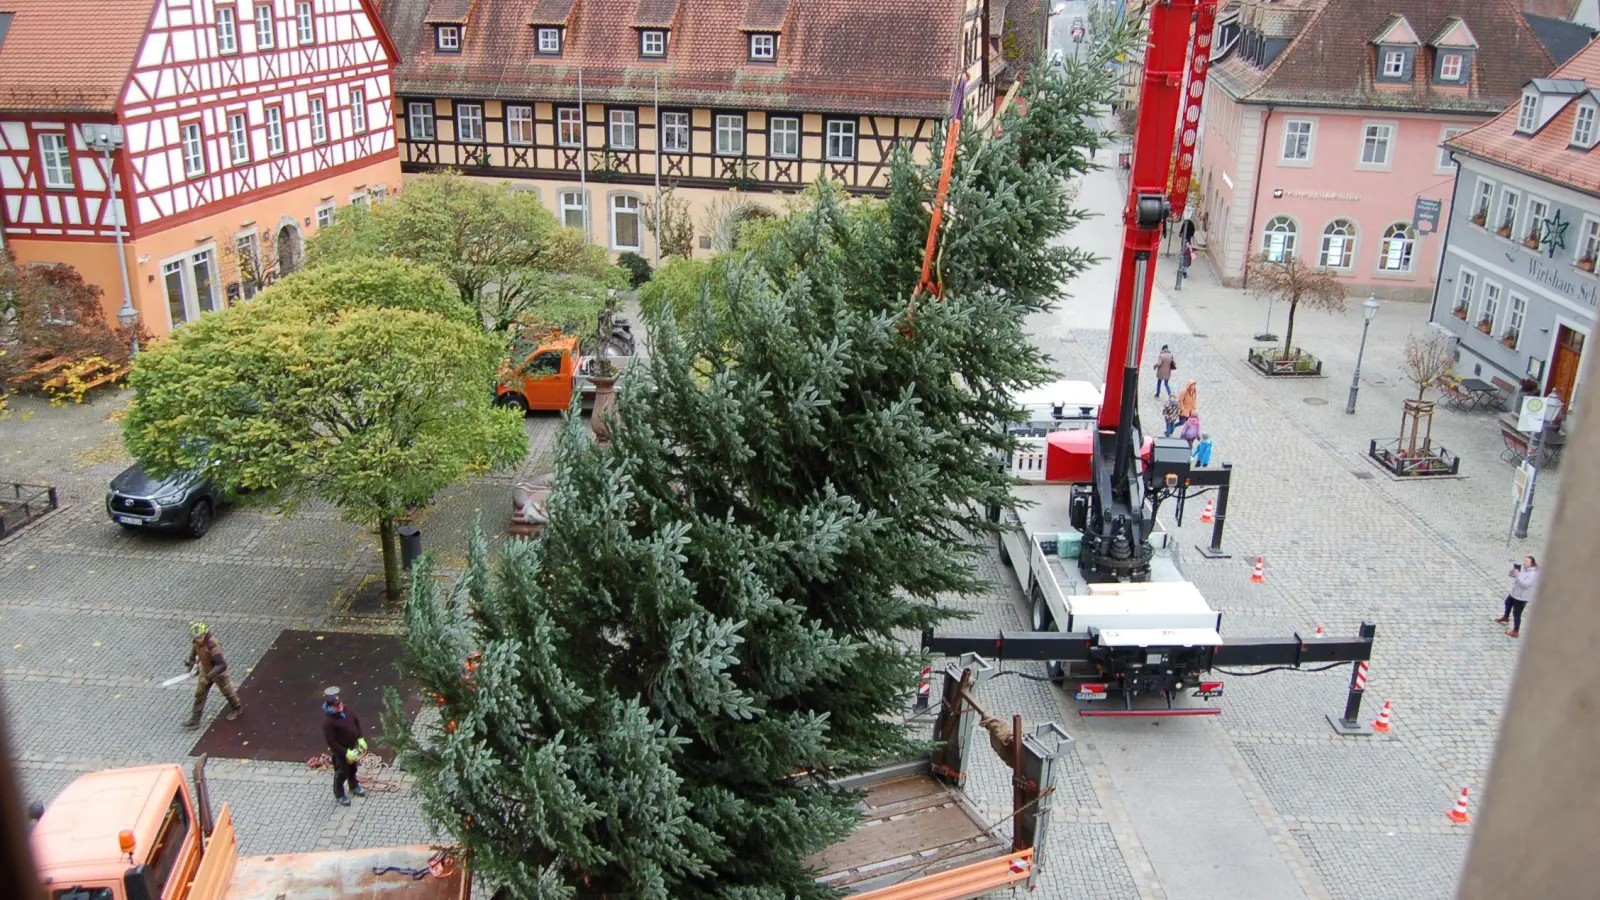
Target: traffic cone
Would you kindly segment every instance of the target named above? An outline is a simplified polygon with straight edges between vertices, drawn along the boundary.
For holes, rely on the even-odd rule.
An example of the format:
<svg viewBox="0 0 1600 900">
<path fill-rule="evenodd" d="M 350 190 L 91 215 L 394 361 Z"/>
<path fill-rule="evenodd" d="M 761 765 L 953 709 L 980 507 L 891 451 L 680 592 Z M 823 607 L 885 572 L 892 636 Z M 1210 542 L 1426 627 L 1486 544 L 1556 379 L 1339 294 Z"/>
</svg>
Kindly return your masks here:
<svg viewBox="0 0 1600 900">
<path fill-rule="evenodd" d="M 1318 625 L 1317 624 L 1314 637 L 1317 639 L 1322 639 L 1325 637 L 1324 632 L 1322 626 Z"/>
<path fill-rule="evenodd" d="M 1210 523 L 1214 522 L 1214 513 L 1215 503 L 1213 499 L 1208 499 L 1207 503 L 1198 521 L 1201 523 Z"/>
<path fill-rule="evenodd" d="M 1464 787 L 1454 807 L 1448 814 L 1448 819 L 1457 824 L 1468 824 L 1471 820 L 1468 810 L 1469 789 Z"/>
<path fill-rule="evenodd" d="M 1254 570 L 1251 576 L 1251 583 L 1265 583 L 1264 570 L 1264 557 L 1258 557 Z"/>
<path fill-rule="evenodd" d="M 1372 723 L 1372 727 L 1374 731 L 1382 733 L 1387 733 L 1391 731 L 1390 717 L 1391 713 L 1391 702 L 1386 700 L 1380 714 L 1379 718 Z"/>
</svg>

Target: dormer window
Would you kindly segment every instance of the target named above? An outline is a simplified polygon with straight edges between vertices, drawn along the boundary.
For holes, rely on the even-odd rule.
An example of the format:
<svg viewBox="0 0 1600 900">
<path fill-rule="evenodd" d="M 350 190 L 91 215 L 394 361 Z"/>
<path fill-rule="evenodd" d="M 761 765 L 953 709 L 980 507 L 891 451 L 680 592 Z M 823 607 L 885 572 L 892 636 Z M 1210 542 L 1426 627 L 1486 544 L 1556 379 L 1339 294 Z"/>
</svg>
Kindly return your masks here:
<svg viewBox="0 0 1600 900">
<path fill-rule="evenodd" d="M 1387 78 L 1403 78 L 1405 73 L 1405 60 L 1406 54 L 1404 50 L 1393 49 L 1384 51 L 1383 75 Z"/>
<path fill-rule="evenodd" d="M 1587 150 L 1593 147 L 1596 141 L 1596 128 L 1597 112 L 1600 108 L 1585 100 L 1578 105 L 1575 116 L 1571 139 L 1571 144 L 1576 147 Z"/>
<path fill-rule="evenodd" d="M 640 52 L 642 56 L 656 58 L 664 57 L 666 53 L 666 34 L 665 30 L 647 29 L 640 32 Z"/>
<path fill-rule="evenodd" d="M 544 55 L 559 55 L 562 50 L 562 36 L 561 29 L 556 27 L 539 27 L 537 31 L 537 52 Z"/>
<path fill-rule="evenodd" d="M 769 33 L 754 33 L 749 36 L 749 57 L 752 61 L 771 62 L 775 61 L 776 51 L 777 35 Z"/>
<path fill-rule="evenodd" d="M 1463 68 L 1464 57 L 1459 53 L 1444 53 L 1440 64 L 1439 81 L 1460 81 Z"/>
<path fill-rule="evenodd" d="M 1522 96 L 1517 122 L 1516 131 L 1531 134 L 1534 130 L 1538 123 L 1538 114 L 1539 98 L 1537 93 L 1529 92 Z"/>
<path fill-rule="evenodd" d="M 461 33 L 460 26 L 454 25 L 439 25 L 436 32 L 436 48 L 442 52 L 459 52 L 461 47 Z"/>
</svg>

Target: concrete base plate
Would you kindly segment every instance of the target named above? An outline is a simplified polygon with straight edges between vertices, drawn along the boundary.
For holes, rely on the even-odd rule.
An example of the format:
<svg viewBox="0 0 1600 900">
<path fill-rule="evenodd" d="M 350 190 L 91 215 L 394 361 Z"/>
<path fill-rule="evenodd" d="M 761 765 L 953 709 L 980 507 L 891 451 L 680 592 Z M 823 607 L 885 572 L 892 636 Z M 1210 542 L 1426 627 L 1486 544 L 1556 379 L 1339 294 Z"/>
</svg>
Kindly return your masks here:
<svg viewBox="0 0 1600 900">
<path fill-rule="evenodd" d="M 1359 722 L 1352 726 L 1343 719 L 1327 713 L 1326 717 L 1335 732 L 1341 735 L 1350 736 L 1370 736 L 1374 734 L 1373 729 L 1368 725 Z"/>
<path fill-rule="evenodd" d="M 1230 559 L 1232 555 L 1223 550 L 1212 550 L 1209 545 L 1195 545 L 1200 555 L 1208 559 Z"/>
</svg>

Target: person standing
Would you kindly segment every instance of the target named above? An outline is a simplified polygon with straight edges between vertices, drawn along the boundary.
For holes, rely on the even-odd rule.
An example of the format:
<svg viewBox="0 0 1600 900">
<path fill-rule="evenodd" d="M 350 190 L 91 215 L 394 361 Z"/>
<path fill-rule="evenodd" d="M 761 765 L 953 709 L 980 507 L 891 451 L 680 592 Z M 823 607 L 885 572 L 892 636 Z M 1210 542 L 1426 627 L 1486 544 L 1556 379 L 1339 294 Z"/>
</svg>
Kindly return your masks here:
<svg viewBox="0 0 1600 900">
<path fill-rule="evenodd" d="M 1197 381 L 1190 379 L 1178 397 L 1178 412 L 1180 421 L 1185 421 L 1197 411 Z"/>
<path fill-rule="evenodd" d="M 228 704 L 229 710 L 225 717 L 229 721 L 236 720 L 243 711 L 242 704 L 237 695 L 228 672 L 228 664 L 223 655 L 223 649 L 210 632 L 207 623 L 195 622 L 189 627 L 192 639 L 191 651 L 184 663 L 185 667 L 197 669 L 197 680 L 192 710 L 189 718 L 182 723 L 182 727 L 191 729 L 199 726 L 211 687 L 215 685 Z"/>
<path fill-rule="evenodd" d="M 337 802 L 342 806 L 350 806 L 351 802 L 345 791 L 346 784 L 356 797 L 365 797 L 367 792 L 360 786 L 357 776 L 359 761 L 367 749 L 358 716 L 344 707 L 338 687 L 330 687 L 324 690 L 322 731 L 330 752 L 334 771 L 334 791 Z"/>
<path fill-rule="evenodd" d="M 1165 437 L 1171 437 L 1174 431 L 1184 421 L 1179 413 L 1179 405 L 1176 399 L 1169 394 L 1167 402 L 1163 408 L 1162 413 L 1165 424 Z"/>
<path fill-rule="evenodd" d="M 1208 434 L 1201 433 L 1199 442 L 1194 445 L 1191 463 L 1197 467 L 1206 467 L 1210 466 L 1213 450 L 1213 444 Z"/>
<path fill-rule="evenodd" d="M 1182 244 L 1179 254 L 1175 290 L 1180 291 L 1189 269 L 1193 261 L 1193 251 L 1192 246 L 1186 239 Z"/>
<path fill-rule="evenodd" d="M 1192 451 L 1202 435 L 1198 413 L 1191 413 L 1184 422 L 1180 437 L 1187 442 Z"/>
<path fill-rule="evenodd" d="M 1168 345 L 1162 345 L 1154 368 L 1156 377 L 1156 384 L 1155 397 L 1159 399 L 1164 386 L 1170 398 L 1173 394 L 1170 384 L 1172 373 L 1176 368 L 1175 357 Z"/>
<path fill-rule="evenodd" d="M 1505 601 L 1503 615 L 1494 621 L 1503 625 L 1510 619 L 1513 628 L 1506 631 L 1506 635 L 1514 638 L 1519 637 L 1522 617 L 1526 608 L 1533 600 L 1536 594 L 1539 577 L 1539 572 L 1535 556 L 1526 556 L 1522 562 L 1514 564 L 1508 575 L 1513 581 L 1512 587 Z"/>
</svg>

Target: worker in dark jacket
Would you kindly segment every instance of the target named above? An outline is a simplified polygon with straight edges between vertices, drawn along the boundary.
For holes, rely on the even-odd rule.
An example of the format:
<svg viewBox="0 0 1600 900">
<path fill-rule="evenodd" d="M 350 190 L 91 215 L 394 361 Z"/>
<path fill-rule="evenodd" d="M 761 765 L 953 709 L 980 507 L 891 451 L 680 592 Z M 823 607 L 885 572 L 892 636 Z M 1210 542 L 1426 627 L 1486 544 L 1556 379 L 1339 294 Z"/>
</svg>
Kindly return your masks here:
<svg viewBox="0 0 1600 900">
<path fill-rule="evenodd" d="M 196 622 L 190 626 L 192 641 L 191 652 L 186 659 L 185 668 L 197 668 L 197 681 L 191 716 L 181 724 L 186 728 L 198 727 L 210 689 L 214 683 L 229 705 L 228 720 L 236 720 L 244 708 L 233 687 L 221 646 L 210 632 L 206 623 Z"/>
<path fill-rule="evenodd" d="M 344 791 L 347 783 L 351 793 L 358 797 L 366 797 L 366 791 L 358 784 L 357 771 L 359 761 L 368 748 L 363 736 L 358 716 L 344 707 L 338 687 L 329 687 L 324 691 L 322 732 L 331 754 L 334 773 L 334 791 L 338 804 L 348 807 L 351 802 Z"/>
</svg>

